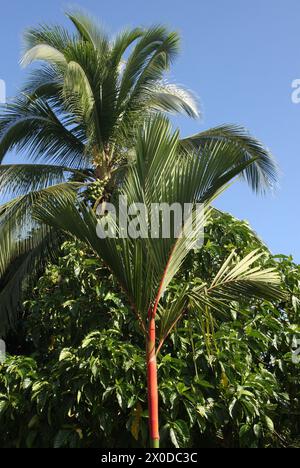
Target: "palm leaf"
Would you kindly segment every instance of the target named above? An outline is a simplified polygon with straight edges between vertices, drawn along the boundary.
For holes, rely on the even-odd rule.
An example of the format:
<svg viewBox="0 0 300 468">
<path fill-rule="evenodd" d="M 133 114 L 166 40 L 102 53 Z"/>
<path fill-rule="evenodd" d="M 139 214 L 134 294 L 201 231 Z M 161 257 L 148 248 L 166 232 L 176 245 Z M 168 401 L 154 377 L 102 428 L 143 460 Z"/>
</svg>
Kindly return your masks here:
<svg viewBox="0 0 300 468">
<path fill-rule="evenodd" d="M 161 82 L 163 83 L 158 83 L 151 87 L 148 92 L 149 96 L 148 101 L 146 97 L 146 104 L 155 110 L 171 113 L 184 113 L 188 116 L 194 118 L 199 118 L 200 116 L 199 106 L 197 101 L 191 92 L 177 85 Z"/>
<path fill-rule="evenodd" d="M 9 258 L 3 258 L 7 252 L 12 253 L 12 241 L 8 236 L 5 240 L 1 234 L 1 241 L 2 247 L 5 243 L 8 249 L 6 252 L 0 251 L 0 265 L 4 264 L 9 265 L 1 275 L 0 280 L 0 336 L 5 336 L 6 331 L 10 328 L 14 326 L 18 317 L 19 308 L 25 292 L 43 270 L 49 260 L 54 260 L 59 253 L 62 240 L 62 235 L 46 227 L 32 232 L 30 237 L 15 241 L 14 255 Z"/>
<path fill-rule="evenodd" d="M 45 44 L 40 44 L 35 46 L 26 52 L 23 56 L 21 62 L 21 66 L 25 67 L 29 65 L 35 61 L 42 61 L 49 62 L 52 64 L 62 66 L 66 66 L 67 62 L 64 54 L 59 51 L 55 48 L 49 45 Z"/>
<path fill-rule="evenodd" d="M 119 100 L 119 104 L 123 102 L 131 93 L 136 95 L 141 87 L 150 80 L 157 80 L 162 78 L 162 74 L 176 55 L 178 51 L 178 45 L 179 39 L 177 33 L 169 33 L 166 29 L 161 26 L 156 26 L 146 31 L 140 40 L 137 44 L 127 60 L 120 85 Z"/>
<path fill-rule="evenodd" d="M 68 175 L 71 174 L 79 179 L 83 180 L 87 178 L 87 174 L 81 172 L 77 170 L 68 167 L 51 165 L 25 164 L 14 164 L 12 165 L 0 165 L 0 191 L 3 196 L 12 194 L 16 197 L 32 192 L 37 192 L 47 187 L 67 182 Z"/>
<path fill-rule="evenodd" d="M 260 299 L 273 300 L 282 299 L 284 295 L 283 291 L 278 287 L 280 284 L 280 276 L 276 268 L 262 268 L 258 262 L 266 253 L 254 250 L 241 260 L 235 259 L 235 252 L 233 251 L 221 268 L 210 285 L 205 284 L 195 288 L 191 294 L 192 299 L 199 305 L 209 305 L 217 310 L 221 308 L 228 308 L 233 301 L 244 302 L 255 298 Z"/>
<path fill-rule="evenodd" d="M 33 100 L 29 98 L 22 97 L 7 105 L 5 113 L 0 115 L 0 162 L 9 150 L 17 149 L 18 151 L 25 150 L 32 161 L 55 162 L 59 162 L 59 164 L 77 168 L 88 165 L 90 161 L 88 155 L 85 154 L 85 148 L 84 143 L 81 139 L 80 132 L 76 134 L 76 128 L 69 126 L 71 124 L 66 117 L 61 119 L 56 115 L 54 110 L 46 103 L 42 100 L 38 99 Z"/>
<path fill-rule="evenodd" d="M 24 32 L 24 47 L 25 53 L 36 46 L 43 44 L 45 44 L 57 50 L 62 53 L 68 48 L 68 46 L 74 42 L 76 38 L 72 35 L 65 28 L 56 25 L 52 26 L 47 25 L 43 25 L 37 28 L 30 28 Z"/>
<path fill-rule="evenodd" d="M 273 189 L 276 185 L 278 174 L 277 166 L 270 152 L 256 139 L 250 136 L 248 132 L 243 127 L 232 125 L 226 125 L 214 128 L 181 140 L 181 144 L 186 148 L 193 148 L 197 150 L 201 150 L 207 148 L 211 150 L 215 148 L 224 143 L 237 151 L 241 162 L 251 161 L 255 159 L 255 163 L 250 165 L 242 174 L 254 191 L 259 192 L 263 192 L 270 188 Z"/>
<path fill-rule="evenodd" d="M 50 257 L 58 252 L 62 237 L 62 231 L 58 232 L 38 222 L 32 217 L 35 204 L 58 198 L 62 199 L 75 200 L 77 190 L 81 188 L 82 184 L 69 182 L 47 187 L 39 191 L 23 195 L 0 206 L 0 282 L 1 286 L 0 295 L 1 299 L 0 312 L 0 327 L 0 335 L 8 326 L 13 324 L 17 314 L 17 305 L 21 299 L 23 290 L 27 283 L 29 276 L 33 281 L 36 276 L 34 272 L 40 272 Z"/>
<path fill-rule="evenodd" d="M 281 281 L 279 273 L 275 268 L 262 268 L 260 261 L 266 254 L 255 249 L 244 258 L 240 260 L 236 257 L 235 250 L 230 254 L 210 284 L 201 281 L 201 278 L 196 278 L 192 284 L 186 284 L 178 289 L 171 289 L 167 299 L 158 309 L 159 329 L 158 337 L 159 341 L 158 352 L 176 324 L 185 314 L 191 313 L 196 314 L 202 323 L 206 322 L 213 323 L 216 317 L 226 316 L 230 310 L 235 307 L 236 302 L 244 304 L 256 299 L 271 300 L 282 300 L 284 297 L 284 293 L 279 287 Z"/>
<path fill-rule="evenodd" d="M 71 21 L 74 25 L 81 39 L 92 44 L 94 48 L 99 50 L 102 53 L 108 51 L 109 43 L 107 35 L 99 25 L 99 22 L 95 20 L 90 16 L 83 12 L 76 11 L 66 13 L 66 15 Z"/>
</svg>

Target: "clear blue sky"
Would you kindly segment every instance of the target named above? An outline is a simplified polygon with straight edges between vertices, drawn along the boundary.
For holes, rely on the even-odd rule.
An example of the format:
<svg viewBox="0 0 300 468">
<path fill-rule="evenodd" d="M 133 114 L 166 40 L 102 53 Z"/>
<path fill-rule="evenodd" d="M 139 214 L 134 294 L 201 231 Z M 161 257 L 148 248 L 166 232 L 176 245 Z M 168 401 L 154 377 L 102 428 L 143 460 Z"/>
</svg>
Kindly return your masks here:
<svg viewBox="0 0 300 468">
<path fill-rule="evenodd" d="M 275 253 L 292 253 L 296 260 L 300 261 L 299 233 L 300 229 L 299 209 L 300 195 L 300 106 L 291 102 L 291 82 L 300 77 L 300 0 L 148 0 L 79 0 L 75 3 L 97 16 L 112 34 L 124 26 L 149 25 L 162 22 L 179 31 L 182 36 L 182 52 L 169 77 L 195 91 L 200 98 L 204 109 L 204 117 L 200 123 L 181 118 L 179 123 L 183 133 L 187 134 L 223 123 L 236 123 L 244 125 L 270 148 L 278 160 L 281 170 L 280 188 L 276 194 L 265 197 L 255 197 L 246 186 L 237 184 L 218 201 L 218 206 L 249 222 Z M 0 2 L 0 77 L 7 82 L 8 95 L 14 95 L 24 78 L 24 72 L 20 70 L 18 63 L 20 54 L 22 31 L 27 27 L 42 22 L 67 24 L 62 12 L 71 4 L 56 0 L 46 2 L 35 0 L 7 0 Z"/>
</svg>

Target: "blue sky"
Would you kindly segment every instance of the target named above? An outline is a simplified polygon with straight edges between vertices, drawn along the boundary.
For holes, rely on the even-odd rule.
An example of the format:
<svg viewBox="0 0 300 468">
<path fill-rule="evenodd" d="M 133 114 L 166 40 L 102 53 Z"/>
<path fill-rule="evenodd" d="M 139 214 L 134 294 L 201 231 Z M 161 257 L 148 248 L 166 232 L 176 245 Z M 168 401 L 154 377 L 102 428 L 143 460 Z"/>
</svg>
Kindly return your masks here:
<svg viewBox="0 0 300 468">
<path fill-rule="evenodd" d="M 0 3 L 0 79 L 6 80 L 8 97 L 15 94 L 26 74 L 19 68 L 18 61 L 20 56 L 22 32 L 26 27 L 42 23 L 53 23 L 68 24 L 62 13 L 71 5 L 80 6 L 94 14 L 112 34 L 125 26 L 148 25 L 163 23 L 180 32 L 182 37 L 182 52 L 172 70 L 169 78 L 192 89 L 200 98 L 204 113 L 202 121 L 192 121 L 182 118 L 178 122 L 184 135 L 224 123 L 237 123 L 245 126 L 273 152 L 281 169 L 280 187 L 275 194 L 257 198 L 246 185 L 236 184 L 219 200 L 218 206 L 242 219 L 247 219 L 260 236 L 266 241 L 274 253 L 292 253 L 296 260 L 300 261 L 299 233 L 300 229 L 299 205 L 300 197 L 300 105 L 293 104 L 291 98 L 293 80 L 300 78 L 300 29 L 299 25 L 300 9 L 300 0 L 254 0 L 250 2 L 238 0 L 153 0 L 149 1 L 127 0 L 80 0 L 71 4 L 58 0 L 43 2 L 36 0 L 11 0 Z M 15 156 L 10 156 L 9 161 L 16 161 Z"/>
</svg>

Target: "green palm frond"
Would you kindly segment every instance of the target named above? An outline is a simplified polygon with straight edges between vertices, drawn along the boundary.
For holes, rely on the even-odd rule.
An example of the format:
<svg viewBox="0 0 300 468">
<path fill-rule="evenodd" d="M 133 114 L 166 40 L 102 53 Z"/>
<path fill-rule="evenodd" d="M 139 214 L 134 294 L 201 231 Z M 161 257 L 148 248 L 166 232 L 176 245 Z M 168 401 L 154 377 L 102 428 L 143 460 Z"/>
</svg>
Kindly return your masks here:
<svg viewBox="0 0 300 468">
<path fill-rule="evenodd" d="M 63 101 L 61 97 L 61 93 L 63 88 L 64 79 L 63 78 L 63 73 L 56 67 L 49 64 L 44 64 L 36 69 L 32 70 L 29 75 L 29 78 L 23 87 L 23 94 L 31 99 L 38 98 L 43 98 L 47 100 L 51 103 L 52 99 L 56 103 L 60 99 L 61 106 L 63 105 Z"/>
<path fill-rule="evenodd" d="M 25 67 L 31 64 L 35 61 L 42 61 L 49 62 L 55 65 L 66 66 L 67 62 L 64 54 L 53 47 L 49 45 L 45 44 L 40 44 L 35 46 L 29 50 L 23 56 L 21 62 L 21 66 Z"/>
<path fill-rule="evenodd" d="M 1 233 L 1 244 L 6 246 L 8 250 L 0 252 L 0 269 L 2 272 L 2 265 L 6 264 L 6 268 L 0 276 L 0 336 L 4 336 L 8 328 L 14 327 L 18 317 L 19 309 L 24 293 L 35 280 L 38 275 L 42 273 L 43 269 L 50 260 L 54 260 L 59 254 L 61 245 L 63 238 L 61 233 L 57 233 L 52 229 L 45 227 L 31 232 L 30 237 L 20 240 L 14 240 L 15 246 L 12 250 L 12 240 L 8 231 L 6 238 Z M 13 250 L 14 255 L 9 258 L 9 262 L 5 257 L 8 252 L 12 253 Z"/>
<path fill-rule="evenodd" d="M 77 191 L 84 185 L 77 183 L 67 182 L 47 187 L 38 191 L 28 193 L 18 197 L 0 206 L 0 296 L 2 300 L 0 307 L 0 323 L 5 327 L 13 323 L 17 313 L 16 305 L 22 297 L 22 291 L 29 277 L 34 278 L 36 270 L 40 272 L 51 253 L 57 252 L 62 238 L 62 231 L 53 233 L 53 229 L 37 222 L 32 216 L 35 204 L 45 201 L 65 198 L 75 201 Z M 4 331 L 0 327 L 0 334 Z"/>
<path fill-rule="evenodd" d="M 213 280 L 210 284 L 201 281 L 201 278 L 195 278 L 193 283 L 184 285 L 178 289 L 172 290 L 166 302 L 160 305 L 158 312 L 159 324 L 159 344 L 158 351 L 178 321 L 182 318 L 184 314 L 193 313 L 198 317 L 200 322 L 207 323 L 207 319 L 211 325 L 216 319 L 228 315 L 231 309 L 234 309 L 237 302 L 244 304 L 257 299 L 269 300 L 271 301 L 284 299 L 284 292 L 279 288 L 281 280 L 279 272 L 274 268 L 264 268 L 260 261 L 267 254 L 258 250 L 254 250 L 242 259 L 237 258 L 235 251 L 232 252 L 222 266 Z"/>
<path fill-rule="evenodd" d="M 49 186 L 37 191 L 30 192 L 15 198 L 1 205 L 0 206 L 0 229 L 4 229 L 7 222 L 13 223 L 10 226 L 10 230 L 15 229 L 17 233 L 19 231 L 21 236 L 24 223 L 24 227 L 27 220 L 28 230 L 31 229 L 29 219 L 31 215 L 33 206 L 40 199 L 60 197 L 70 197 L 74 200 L 79 189 L 85 186 L 85 183 L 75 182 L 64 182 L 59 184 Z"/>
<path fill-rule="evenodd" d="M 24 32 L 24 53 L 25 53 L 36 46 L 43 44 L 49 45 L 60 52 L 64 53 L 68 46 L 73 43 L 76 39 L 75 35 L 70 34 L 68 30 L 60 26 L 56 25 L 43 25 L 36 28 L 30 28 Z"/>
<path fill-rule="evenodd" d="M 283 294 L 278 287 L 280 280 L 280 274 L 273 268 L 263 268 L 257 263 L 266 253 L 255 250 L 239 261 L 233 261 L 235 253 L 234 250 L 222 267 L 207 291 L 213 297 L 220 298 L 226 300 L 246 300 L 253 297 L 269 299 L 281 299 Z"/>
<path fill-rule="evenodd" d="M 109 40 L 107 35 L 104 31 L 99 25 L 99 21 L 95 20 L 89 15 L 83 12 L 77 11 L 69 12 L 66 15 L 71 21 L 75 27 L 80 38 L 84 41 L 89 43 L 102 54 L 108 52 L 109 44 Z"/>
<path fill-rule="evenodd" d="M 259 192 L 263 192 L 268 189 L 273 189 L 276 185 L 278 177 L 278 168 L 271 154 L 258 140 L 254 138 L 242 127 L 234 125 L 226 125 L 214 128 L 181 140 L 181 144 L 186 148 L 193 148 L 201 151 L 207 147 L 209 151 L 213 148 L 217 148 L 219 144 L 222 149 L 222 144 L 226 144 L 238 152 L 241 162 L 249 161 L 255 159 L 255 163 L 250 165 L 242 174 L 254 191 Z"/>
<path fill-rule="evenodd" d="M 33 100 L 22 96 L 6 106 L 5 112 L 0 115 L 0 161 L 2 161 L 6 153 L 11 150 L 15 149 L 18 151 L 26 150 L 29 158 L 33 161 L 51 162 L 76 168 L 85 167 L 90 164 L 89 158 L 85 151 L 85 147 L 80 128 L 77 132 L 77 130 L 67 116 L 58 118 L 54 110 L 44 101 L 40 99 Z"/>
<path fill-rule="evenodd" d="M 82 116 L 82 118 L 89 118 L 94 108 L 95 103 L 92 89 L 88 79 L 83 69 L 78 63 L 72 61 L 68 63 L 66 72 L 64 77 L 63 94 L 66 103 L 68 108 L 72 110 L 76 115 Z"/>
<path fill-rule="evenodd" d="M 33 192 L 37 192 L 49 186 L 66 183 L 70 174 L 77 177 L 79 180 L 83 181 L 87 178 L 87 174 L 68 167 L 51 165 L 25 164 L 14 164 L 12 165 L 0 165 L 0 191 L 2 196 L 11 195 L 16 197 Z"/>
<path fill-rule="evenodd" d="M 178 53 L 179 39 L 177 33 L 169 33 L 163 26 L 157 26 L 145 31 L 143 35 L 126 61 L 126 65 L 121 78 L 119 97 L 119 105 L 126 100 L 132 100 L 132 96 L 137 96 L 142 87 L 152 81 L 161 80 L 163 72 L 169 67 L 171 62 Z"/>
<path fill-rule="evenodd" d="M 9 266 L 10 259 L 13 259 L 16 253 L 18 254 L 19 242 L 31 235 L 29 234 L 39 227 L 35 220 L 32 218 L 33 208 L 38 201 L 43 199 L 52 199 L 56 197 L 67 197 L 74 200 L 76 196 L 76 191 L 83 185 L 76 183 L 64 183 L 48 187 L 36 192 L 32 192 L 18 197 L 0 206 L 0 250 L 6 254 L 1 258 L 6 258 L 7 264 L 1 264 L 0 275 L 4 274 L 5 269 Z"/>
<path fill-rule="evenodd" d="M 241 260 L 237 259 L 234 251 L 229 256 L 210 285 L 204 284 L 195 287 L 190 294 L 193 303 L 198 305 L 200 308 L 209 305 L 209 307 L 218 311 L 230 307 L 235 300 L 243 303 L 252 299 L 260 299 L 271 300 L 282 299 L 284 295 L 283 291 L 278 287 L 280 284 L 280 276 L 278 272 L 274 267 L 270 268 L 262 268 L 258 262 L 266 253 L 254 250 Z"/>
<path fill-rule="evenodd" d="M 110 46 L 110 58 L 113 69 L 118 69 L 120 73 L 119 65 L 123 62 L 125 66 L 126 62 L 124 58 L 124 54 L 132 44 L 143 36 L 144 32 L 142 28 L 135 28 L 133 29 L 127 29 L 121 32 L 111 41 Z"/>
<path fill-rule="evenodd" d="M 186 89 L 177 85 L 161 82 L 163 83 L 158 83 L 150 88 L 148 102 L 146 98 L 147 105 L 155 110 L 171 113 L 184 113 L 193 118 L 200 118 L 200 111 L 198 102 L 192 93 Z"/>
<path fill-rule="evenodd" d="M 163 344 L 174 328 L 179 321 L 180 321 L 184 314 L 188 312 L 189 304 L 189 289 L 190 289 L 189 285 L 185 284 L 180 289 L 175 291 L 171 291 L 170 296 L 164 303 L 159 305 L 157 313 L 158 325 L 158 337 L 159 343 L 158 347 L 157 352 L 159 352 Z"/>
</svg>

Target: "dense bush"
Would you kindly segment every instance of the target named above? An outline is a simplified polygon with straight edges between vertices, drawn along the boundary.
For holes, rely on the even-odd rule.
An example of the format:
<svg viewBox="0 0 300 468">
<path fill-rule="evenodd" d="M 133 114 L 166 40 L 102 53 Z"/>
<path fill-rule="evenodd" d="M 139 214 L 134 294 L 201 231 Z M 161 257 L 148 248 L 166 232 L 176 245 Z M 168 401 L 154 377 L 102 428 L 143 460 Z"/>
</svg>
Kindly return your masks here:
<svg viewBox="0 0 300 468">
<path fill-rule="evenodd" d="M 22 325 L 7 340 L 10 356 L 0 368 L 0 447 L 112 447 L 145 446 L 147 439 L 147 405 L 143 340 L 129 306 L 109 273 L 90 252 L 86 252 L 78 244 L 68 243 L 63 246 L 62 255 L 57 265 L 50 265 L 24 305 Z M 159 366 L 162 446 L 197 447 L 278 447 L 299 445 L 300 429 L 300 389 L 299 366 L 292 363 L 292 341 L 300 335 L 300 266 L 293 263 L 292 258 L 283 256 L 271 258 L 264 246 L 266 254 L 262 262 L 278 265 L 288 294 L 285 303 L 253 302 L 237 309 L 233 305 L 231 316 L 219 312 L 214 318 L 193 316 L 184 318 L 161 352 Z M 207 241 L 200 251 L 191 254 L 186 263 L 183 275 L 177 278 L 172 287 L 183 281 L 196 281 L 198 276 L 210 279 L 234 247 L 242 255 L 262 245 L 246 224 L 225 215 L 216 213 L 215 220 L 207 229 Z"/>
</svg>

